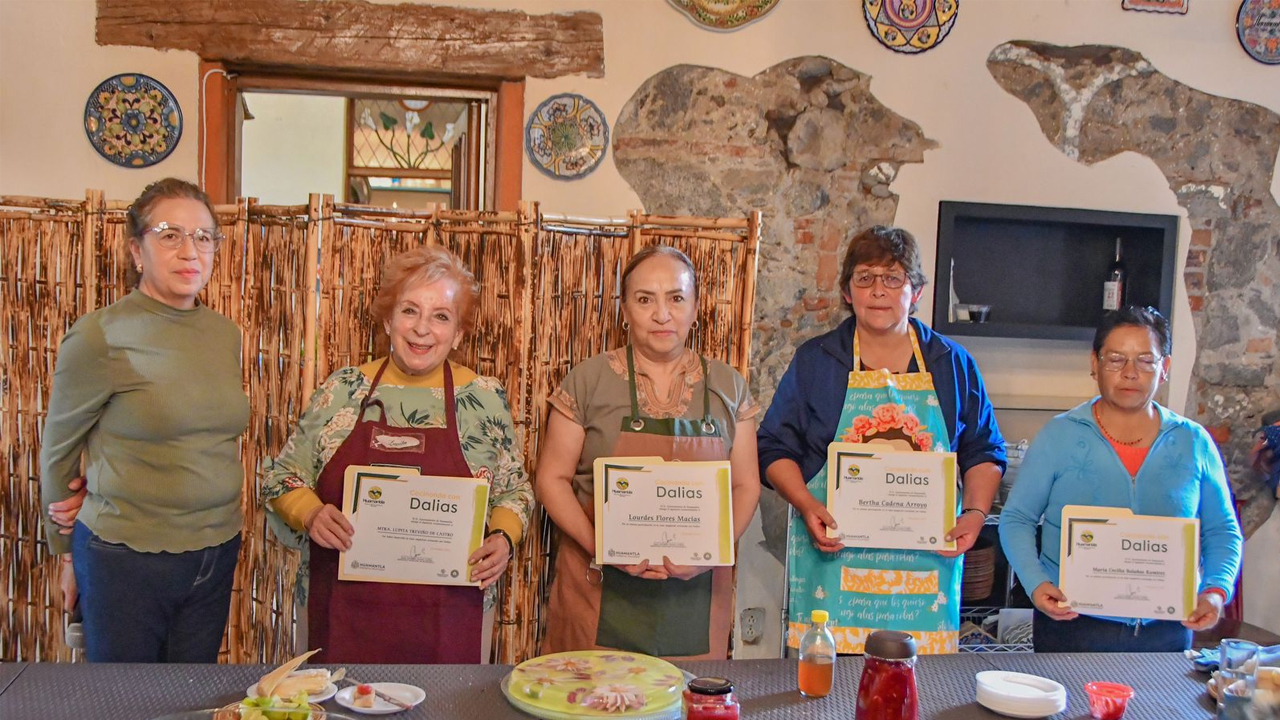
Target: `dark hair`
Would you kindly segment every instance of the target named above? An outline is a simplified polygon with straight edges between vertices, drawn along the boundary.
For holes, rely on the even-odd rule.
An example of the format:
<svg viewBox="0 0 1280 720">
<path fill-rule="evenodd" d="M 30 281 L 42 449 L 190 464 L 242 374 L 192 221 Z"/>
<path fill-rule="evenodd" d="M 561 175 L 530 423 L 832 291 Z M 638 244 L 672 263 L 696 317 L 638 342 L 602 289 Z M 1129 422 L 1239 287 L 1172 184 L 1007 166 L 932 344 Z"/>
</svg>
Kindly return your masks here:
<svg viewBox="0 0 1280 720">
<path fill-rule="evenodd" d="M 842 297 L 846 294 L 856 265 L 890 266 L 896 263 L 902 267 L 913 289 L 917 290 L 926 286 L 928 281 L 922 270 L 918 243 L 911 233 L 899 227 L 875 225 L 855 235 L 850 239 L 843 261 L 839 283 Z M 847 299 L 843 299 L 844 306 L 852 313 L 854 308 Z M 914 302 L 911 308 L 912 313 L 917 309 Z"/>
<path fill-rule="evenodd" d="M 217 223 L 217 213 L 207 194 L 194 184 L 184 180 L 171 177 L 156 181 L 146 186 L 141 195 L 129 206 L 126 218 L 126 232 L 125 243 L 126 258 L 131 258 L 128 245 L 133 241 L 141 242 L 145 234 L 152 226 L 151 216 L 154 206 L 162 201 L 170 199 L 189 199 L 201 202 L 206 206 L 212 219 Z M 126 266 L 126 282 L 128 287 L 137 287 L 141 276 L 131 259 Z"/>
<path fill-rule="evenodd" d="M 1168 322 L 1157 310 L 1151 307 L 1142 307 L 1130 305 L 1105 313 L 1095 333 L 1093 344 L 1093 354 L 1098 356 L 1110 333 L 1118 327 L 1131 326 L 1145 328 L 1154 334 L 1162 356 L 1167 357 L 1171 352 L 1171 333 Z"/>
<path fill-rule="evenodd" d="M 624 303 L 626 299 L 628 279 L 638 266 L 650 258 L 661 255 L 674 258 L 683 264 L 689 271 L 693 279 L 693 292 L 695 301 L 698 297 L 698 286 L 696 269 L 690 258 L 682 251 L 674 247 L 662 245 L 651 245 L 643 248 L 632 257 L 623 270 L 621 277 L 621 293 Z"/>
</svg>

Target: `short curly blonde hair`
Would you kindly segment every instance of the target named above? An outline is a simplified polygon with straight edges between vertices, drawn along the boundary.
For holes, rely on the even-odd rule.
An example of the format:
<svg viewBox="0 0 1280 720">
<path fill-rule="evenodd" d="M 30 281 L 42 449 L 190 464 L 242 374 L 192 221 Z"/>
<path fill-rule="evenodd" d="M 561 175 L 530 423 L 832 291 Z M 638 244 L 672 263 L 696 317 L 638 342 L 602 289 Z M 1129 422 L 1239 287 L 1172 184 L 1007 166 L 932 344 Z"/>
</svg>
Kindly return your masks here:
<svg viewBox="0 0 1280 720">
<path fill-rule="evenodd" d="M 448 250 L 438 245 L 429 245 L 400 253 L 390 258 L 384 266 L 379 289 L 372 303 L 371 311 L 376 321 L 385 323 L 390 321 L 398 300 L 409 287 L 423 285 L 448 278 L 456 284 L 458 291 L 455 296 L 455 307 L 461 328 L 469 332 L 473 326 L 472 306 L 479 291 L 479 286 L 473 274 L 460 258 Z"/>
</svg>

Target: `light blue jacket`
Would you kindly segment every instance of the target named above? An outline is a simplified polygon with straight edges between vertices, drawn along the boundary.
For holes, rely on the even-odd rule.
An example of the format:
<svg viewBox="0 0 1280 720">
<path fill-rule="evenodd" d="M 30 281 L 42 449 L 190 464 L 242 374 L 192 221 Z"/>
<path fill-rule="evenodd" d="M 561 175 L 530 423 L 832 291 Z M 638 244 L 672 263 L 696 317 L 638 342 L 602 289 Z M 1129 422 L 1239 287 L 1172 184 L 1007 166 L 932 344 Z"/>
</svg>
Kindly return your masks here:
<svg viewBox="0 0 1280 720">
<path fill-rule="evenodd" d="M 1058 584 L 1061 511 L 1066 504 L 1128 508 L 1138 514 L 1200 519 L 1201 577 L 1200 591 L 1216 586 L 1231 596 L 1241 562 L 1243 541 L 1218 448 L 1202 426 L 1158 405 L 1162 427 L 1136 477 L 1131 477 L 1095 422 L 1090 401 L 1052 419 L 1037 436 L 1026 454 L 1000 518 L 1001 546 L 1029 595 L 1042 581 Z M 1040 555 L 1036 555 L 1036 528 L 1042 517 Z"/>
</svg>

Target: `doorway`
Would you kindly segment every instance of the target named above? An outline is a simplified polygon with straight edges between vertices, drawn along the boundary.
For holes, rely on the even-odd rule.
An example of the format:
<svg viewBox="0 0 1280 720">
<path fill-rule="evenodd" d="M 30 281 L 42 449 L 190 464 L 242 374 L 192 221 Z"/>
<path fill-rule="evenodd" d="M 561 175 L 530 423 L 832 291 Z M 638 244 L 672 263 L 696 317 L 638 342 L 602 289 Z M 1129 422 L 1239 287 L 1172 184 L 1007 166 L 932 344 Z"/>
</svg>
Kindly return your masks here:
<svg viewBox="0 0 1280 720">
<path fill-rule="evenodd" d="M 396 85 L 239 74 L 235 79 L 232 196 L 252 196 L 267 204 L 297 204 L 305 202 L 309 193 L 330 193 L 348 203 L 407 209 L 441 209 L 494 210 L 494 178 L 497 93 L 494 89 Z"/>
</svg>

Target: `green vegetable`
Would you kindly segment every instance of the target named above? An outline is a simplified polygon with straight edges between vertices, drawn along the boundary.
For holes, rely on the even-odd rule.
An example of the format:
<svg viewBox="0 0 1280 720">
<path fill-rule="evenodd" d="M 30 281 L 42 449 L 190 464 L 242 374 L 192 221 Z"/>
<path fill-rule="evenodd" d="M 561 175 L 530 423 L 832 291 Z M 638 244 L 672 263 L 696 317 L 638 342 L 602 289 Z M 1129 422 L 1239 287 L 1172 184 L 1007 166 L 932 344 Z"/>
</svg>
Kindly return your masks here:
<svg viewBox="0 0 1280 720">
<path fill-rule="evenodd" d="M 291 698 L 285 699 L 277 696 L 246 698 L 241 702 L 242 711 L 240 720 L 309 720 L 311 716 L 308 694 L 304 692 L 300 692 Z"/>
</svg>

